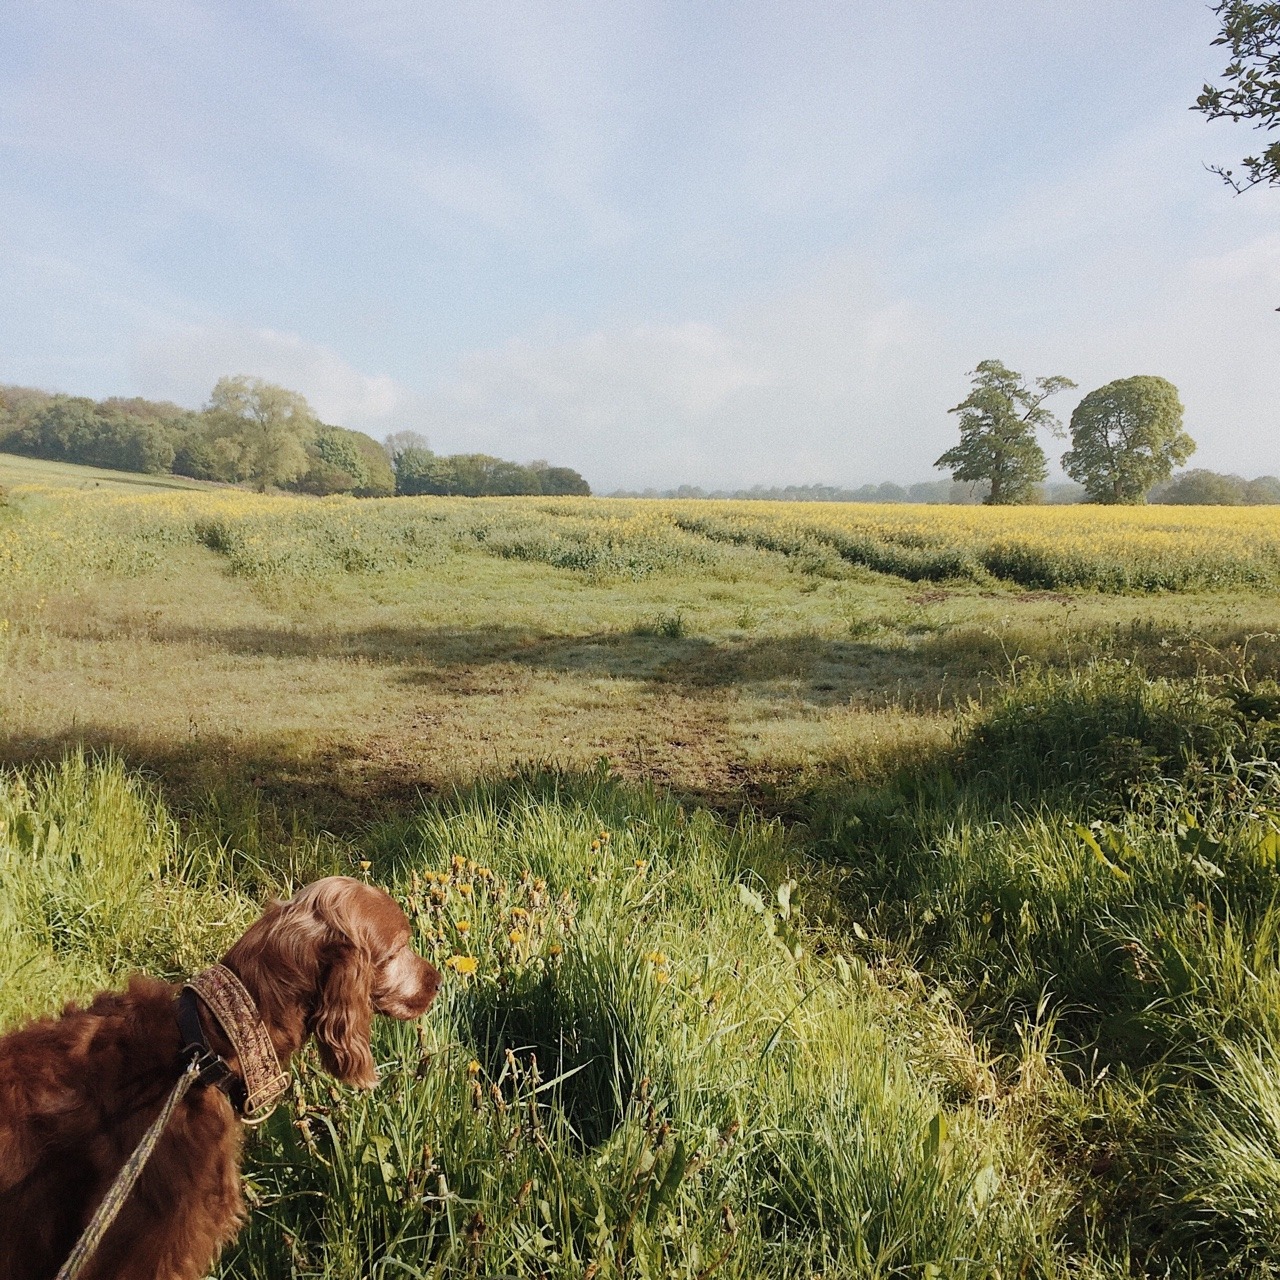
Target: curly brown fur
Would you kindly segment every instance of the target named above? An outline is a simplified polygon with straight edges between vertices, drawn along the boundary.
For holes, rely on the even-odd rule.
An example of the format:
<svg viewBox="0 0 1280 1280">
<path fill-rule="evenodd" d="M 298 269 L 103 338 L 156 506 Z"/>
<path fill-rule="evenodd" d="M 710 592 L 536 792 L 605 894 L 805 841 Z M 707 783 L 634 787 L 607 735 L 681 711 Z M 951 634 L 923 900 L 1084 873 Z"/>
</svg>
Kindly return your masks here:
<svg viewBox="0 0 1280 1280">
<path fill-rule="evenodd" d="M 101 993 L 86 1007 L 69 1006 L 60 1018 L 38 1020 L 0 1038 L 0 1280 L 45 1280 L 54 1276 L 136 1143 L 163 1105 L 182 1069 L 176 1010 L 177 986 L 136 976 L 123 993 Z M 409 947 L 409 924 L 395 903 L 383 892 L 343 876 L 310 884 L 286 903 L 274 903 L 223 958 L 253 996 L 283 1065 L 314 1033 L 326 1068 L 345 1082 L 368 1088 L 377 1081 L 368 1038 L 374 1011 L 407 1020 L 424 1014 L 438 990 L 439 973 Z M 197 1086 L 181 1101 L 133 1191 L 82 1275 L 83 1280 L 200 1280 L 241 1225 L 243 1213 L 239 1174 L 241 1124 L 222 1091 Z M 201 1013 L 212 1046 L 235 1067 L 234 1052 L 212 1018 Z"/>
</svg>

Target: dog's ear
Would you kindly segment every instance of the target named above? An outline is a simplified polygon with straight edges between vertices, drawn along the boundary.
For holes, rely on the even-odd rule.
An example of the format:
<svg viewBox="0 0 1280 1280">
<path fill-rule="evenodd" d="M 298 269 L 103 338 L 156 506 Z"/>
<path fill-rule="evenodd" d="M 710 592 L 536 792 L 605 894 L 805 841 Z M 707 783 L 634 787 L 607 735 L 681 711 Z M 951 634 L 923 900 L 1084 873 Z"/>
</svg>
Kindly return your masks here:
<svg viewBox="0 0 1280 1280">
<path fill-rule="evenodd" d="M 325 1069 L 345 1083 L 363 1088 L 373 1088 L 378 1078 L 370 1047 L 374 967 L 367 949 L 357 942 L 342 938 L 331 950 L 322 983 L 313 1029 Z"/>
</svg>

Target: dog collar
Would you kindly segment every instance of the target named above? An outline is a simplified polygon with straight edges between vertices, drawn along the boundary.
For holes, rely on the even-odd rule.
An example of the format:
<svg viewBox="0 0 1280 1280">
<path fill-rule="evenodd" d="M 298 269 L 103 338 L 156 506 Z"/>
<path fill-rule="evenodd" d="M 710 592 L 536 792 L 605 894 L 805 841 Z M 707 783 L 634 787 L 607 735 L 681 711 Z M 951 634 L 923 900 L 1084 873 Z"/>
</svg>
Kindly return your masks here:
<svg viewBox="0 0 1280 1280">
<path fill-rule="evenodd" d="M 178 999 L 178 1022 L 184 1040 L 183 1059 L 195 1064 L 200 1082 L 222 1088 L 245 1124 L 256 1125 L 267 1119 L 289 1087 L 290 1077 L 281 1069 L 272 1041 L 253 1000 L 236 975 L 222 964 L 216 964 L 189 978 Z M 209 1046 L 196 1007 L 197 996 L 206 1005 L 234 1047 L 240 1066 L 239 1075 Z"/>
</svg>

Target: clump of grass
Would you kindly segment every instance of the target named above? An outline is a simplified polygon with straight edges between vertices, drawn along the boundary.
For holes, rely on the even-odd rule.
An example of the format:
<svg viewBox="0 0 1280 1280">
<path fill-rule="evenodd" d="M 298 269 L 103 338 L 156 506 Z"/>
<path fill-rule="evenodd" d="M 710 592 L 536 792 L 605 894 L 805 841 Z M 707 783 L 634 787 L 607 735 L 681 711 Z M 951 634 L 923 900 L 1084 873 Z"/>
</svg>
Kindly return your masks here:
<svg viewBox="0 0 1280 1280">
<path fill-rule="evenodd" d="M 689 632 L 683 611 L 675 610 L 667 612 L 660 612 L 636 624 L 633 629 L 633 634 L 640 636 L 657 637 L 672 639 L 683 639 Z"/>
</svg>

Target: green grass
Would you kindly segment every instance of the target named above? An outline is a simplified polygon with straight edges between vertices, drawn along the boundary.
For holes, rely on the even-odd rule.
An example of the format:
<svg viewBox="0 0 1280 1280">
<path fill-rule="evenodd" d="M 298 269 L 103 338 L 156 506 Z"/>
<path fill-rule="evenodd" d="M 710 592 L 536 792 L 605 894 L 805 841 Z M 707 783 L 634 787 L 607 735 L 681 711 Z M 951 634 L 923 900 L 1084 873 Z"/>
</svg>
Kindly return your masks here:
<svg viewBox="0 0 1280 1280">
<path fill-rule="evenodd" d="M 172 475 L 147 475 L 33 458 L 0 452 L 0 487 L 19 485 L 35 485 L 76 489 L 104 489 L 111 491 L 131 492 L 155 490 L 208 490 L 218 487 L 203 482 Z"/>
<path fill-rule="evenodd" d="M 1157 596 L 1020 592 L 978 575 L 922 585 L 841 556 L 668 531 L 642 504 L 611 522 L 608 504 L 283 502 L 205 495 L 83 500 L 19 487 L 0 515 L 0 546 L 14 567 L 0 594 L 0 1027 L 123 979 L 135 967 L 176 978 L 216 957 L 271 897 L 327 872 L 366 873 L 407 904 L 421 946 L 451 979 L 422 1027 L 380 1026 L 381 1087 L 356 1097 L 303 1060 L 291 1102 L 248 1146 L 251 1222 L 218 1274 L 236 1278 L 484 1275 L 637 1277 L 1268 1276 L 1280 1271 L 1280 1091 L 1275 1083 L 1280 1047 L 1280 605 L 1268 594 L 1196 592 Z"/>
</svg>

